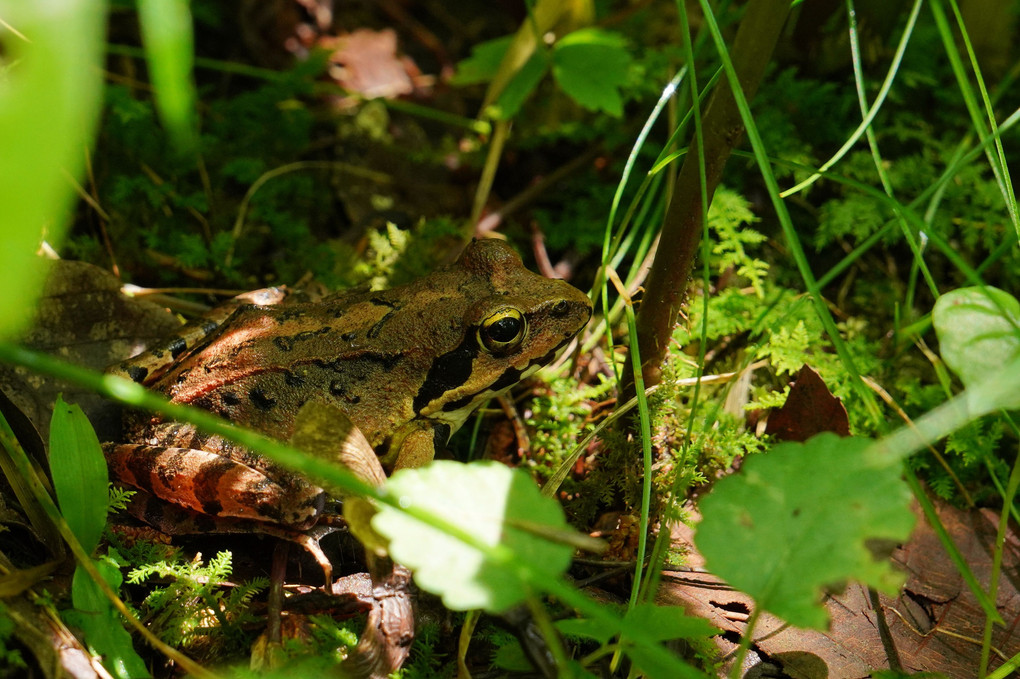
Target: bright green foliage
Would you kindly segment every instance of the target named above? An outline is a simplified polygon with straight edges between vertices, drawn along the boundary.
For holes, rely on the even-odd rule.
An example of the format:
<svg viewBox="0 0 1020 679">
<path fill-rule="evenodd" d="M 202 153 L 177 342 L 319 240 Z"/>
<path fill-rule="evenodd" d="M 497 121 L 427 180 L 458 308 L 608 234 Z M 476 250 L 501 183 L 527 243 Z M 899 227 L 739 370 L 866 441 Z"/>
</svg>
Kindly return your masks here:
<svg viewBox="0 0 1020 679">
<path fill-rule="evenodd" d="M 618 34 L 595 28 L 585 28 L 568 34 L 557 42 L 553 54 L 553 73 L 556 80 L 566 93 L 582 106 L 593 111 L 603 111 L 613 116 L 621 116 L 623 111 L 620 89 L 626 82 L 631 58 L 627 51 L 623 37 Z"/>
<path fill-rule="evenodd" d="M 523 104 L 536 90 L 551 66 L 553 76 L 566 94 L 583 107 L 592 111 L 602 111 L 616 117 L 623 115 L 621 90 L 628 82 L 631 57 L 626 48 L 626 40 L 619 34 L 595 28 L 583 28 L 565 35 L 558 40 L 550 53 L 540 49 L 536 50 L 522 67 L 515 73 L 497 99 L 497 118 L 510 119 L 516 116 Z M 471 57 L 460 62 L 454 84 L 467 85 L 488 82 L 495 76 L 506 53 L 513 41 L 513 36 L 506 36 L 475 46 Z"/>
<path fill-rule="evenodd" d="M 259 620 L 248 608 L 253 596 L 269 585 L 265 578 L 257 578 L 224 591 L 218 584 L 229 579 L 231 572 L 231 553 L 223 550 L 205 564 L 198 561 L 186 562 L 176 558 L 137 566 L 129 572 L 127 582 L 138 585 L 153 576 L 174 579 L 168 586 L 154 588 L 142 603 L 150 612 L 150 623 L 163 638 L 176 645 L 187 646 L 200 639 L 204 642 L 214 641 L 224 652 L 236 651 L 246 647 L 251 638 L 244 627 Z"/>
<path fill-rule="evenodd" d="M 932 313 L 932 319 L 939 338 L 940 351 L 944 361 L 957 374 L 967 388 L 971 389 L 998 372 L 1020 354 L 1020 304 L 1012 295 L 992 287 L 980 288 L 974 287 L 955 290 L 940 297 Z M 1020 393 L 1003 403 L 1006 408 L 1020 408 Z"/>
<path fill-rule="evenodd" d="M 53 486 L 64 520 L 87 554 L 94 552 L 105 527 L 109 496 L 109 478 L 99 440 L 89 420 L 77 405 L 68 405 L 58 396 L 50 423 L 50 473 L 53 478 Z M 71 586 L 71 602 L 74 608 L 63 613 L 68 622 L 81 628 L 86 641 L 104 659 L 105 667 L 115 676 L 122 679 L 149 676 L 143 661 L 135 652 L 131 636 L 121 623 L 119 615 L 82 565 L 75 568 Z M 94 566 L 115 592 L 120 585 L 120 572 L 109 559 L 93 560 Z"/>
<path fill-rule="evenodd" d="M 703 619 L 685 615 L 679 607 L 662 607 L 651 604 L 641 604 L 627 611 L 619 628 L 609 627 L 588 619 L 567 619 L 556 622 L 557 629 L 565 635 L 590 638 L 602 645 L 619 635 L 621 648 L 630 656 L 634 663 L 651 677 L 665 677 L 676 676 L 674 667 L 673 674 L 657 666 L 654 660 L 646 655 L 642 648 L 632 643 L 629 639 L 638 638 L 657 641 L 665 641 L 677 639 L 702 639 L 719 631 Z M 688 665 L 683 665 L 684 671 L 678 676 L 703 678 L 707 676 Z"/>
<path fill-rule="evenodd" d="M 50 468 L 58 503 L 65 519 L 86 553 L 91 554 L 98 544 L 106 524 L 109 480 L 105 458 L 92 425 L 77 405 L 67 404 L 59 396 L 55 405 L 50 427 Z"/>
<path fill-rule="evenodd" d="M 978 492 L 977 503 L 983 505 L 986 497 L 988 502 L 994 502 L 995 492 L 993 488 L 980 482 L 985 480 L 989 465 L 994 469 L 999 479 L 1008 478 L 1009 470 L 1005 462 L 996 455 L 1007 427 L 1006 423 L 996 415 L 973 420 L 946 438 L 943 454 L 949 461 L 958 479 Z M 929 487 L 943 499 L 956 500 L 958 490 L 954 481 L 937 462 L 925 456 L 919 456 L 913 463 L 919 468 L 923 459 Z"/>
<path fill-rule="evenodd" d="M 80 567 L 75 570 L 72 582 L 72 598 L 75 608 L 61 613 L 69 624 L 80 628 L 87 643 L 97 654 L 102 656 L 104 667 L 119 679 L 134 679 L 150 676 L 144 662 L 134 650 L 131 636 L 123 626 L 120 615 L 87 573 Z M 114 591 L 118 590 L 122 582 L 122 575 L 117 565 L 107 558 L 93 561 L 102 577 Z"/>
<path fill-rule="evenodd" d="M 64 235 L 75 191 L 68 177 L 79 178 L 86 157 L 82 150 L 90 145 L 99 108 L 102 79 L 102 47 L 107 4 L 101 0 L 83 0 L 69 3 L 7 2 L 3 8 L 4 33 L 0 69 L 0 200 L 4 246 L 0 251 L 0 269 L 7 277 L 9 292 L 0 298 L 0 336 L 11 337 L 31 318 L 33 305 L 45 273 L 44 261 L 35 255 L 43 238 L 59 245 Z M 22 36 L 6 29 L 14 25 Z"/>
<path fill-rule="evenodd" d="M 747 250 L 761 245 L 766 239 L 764 235 L 751 228 L 750 224 L 758 221 L 745 198 L 730 190 L 721 189 L 716 192 L 710 207 L 708 217 L 708 224 L 714 235 L 711 251 L 713 256 L 711 267 L 721 273 L 731 268 L 738 275 L 747 281 L 760 299 L 764 296 L 765 277 L 770 266 L 764 261 L 751 255 Z"/>
<path fill-rule="evenodd" d="M 194 38 L 188 0 L 138 0 L 139 21 L 152 82 L 160 115 L 170 134 L 179 146 L 181 151 L 193 150 L 196 138 L 195 117 L 196 94 L 192 76 L 192 65 L 194 57 Z"/>
<path fill-rule="evenodd" d="M 475 640 L 483 640 L 493 647 L 490 659 L 491 666 L 505 672 L 528 672 L 533 671 L 534 667 L 517 638 L 507 630 L 490 625 L 487 625 L 484 630 L 476 630 Z"/>
<path fill-rule="evenodd" d="M 96 548 L 105 528 L 110 499 L 107 467 L 99 442 L 91 424 L 77 405 L 69 405 L 58 396 L 50 426 L 50 467 L 56 496 L 64 519 L 85 552 L 90 555 Z M 149 676 L 144 663 L 133 649 L 131 636 L 121 623 L 120 615 L 82 566 L 77 565 L 72 582 L 72 601 L 74 609 L 63 612 L 68 621 L 82 629 L 85 641 L 103 658 L 106 668 L 120 679 Z M 123 581 L 120 572 L 111 559 L 92 560 L 94 566 L 115 592 Z"/>
<path fill-rule="evenodd" d="M 680 608 L 669 606 L 665 607 L 652 604 L 641 604 L 626 612 L 623 623 L 624 636 L 638 636 L 658 641 L 665 641 L 675 639 L 687 639 L 710 636 L 719 632 L 709 622 L 701 618 L 685 615 Z M 557 622 L 557 629 L 566 634 L 590 637 L 601 644 L 607 643 L 619 630 L 607 628 L 587 619 L 565 619 Z"/>
<path fill-rule="evenodd" d="M 829 617 L 821 602 L 826 588 L 853 579 L 885 591 L 895 591 L 902 580 L 883 556 L 869 551 L 869 541 L 907 539 L 915 520 L 909 509 L 910 491 L 901 480 L 898 464 L 880 464 L 863 456 L 871 441 L 824 433 L 804 443 L 782 443 L 765 455 L 748 458 L 740 473 L 721 480 L 700 505 L 704 517 L 696 533 L 696 545 L 707 561 L 707 567 L 738 589 L 752 596 L 758 606 L 797 626 L 823 628 Z"/>
<path fill-rule="evenodd" d="M 390 552 L 395 559 L 413 570 L 416 583 L 423 589 L 441 596 L 445 605 L 454 610 L 483 609 L 499 613 L 522 601 L 530 592 L 519 569 L 525 567 L 550 578 L 559 577 L 569 565 L 573 551 L 570 546 L 541 537 L 528 528 L 567 531 L 566 521 L 556 502 L 542 496 L 532 480 L 524 473 L 493 462 L 481 462 L 464 465 L 447 461 L 437 461 L 424 468 L 399 470 L 389 481 L 388 490 L 404 506 L 429 511 L 492 550 L 506 554 L 507 559 L 472 547 L 446 533 L 384 505 L 373 519 L 372 526 L 390 540 Z"/>
</svg>

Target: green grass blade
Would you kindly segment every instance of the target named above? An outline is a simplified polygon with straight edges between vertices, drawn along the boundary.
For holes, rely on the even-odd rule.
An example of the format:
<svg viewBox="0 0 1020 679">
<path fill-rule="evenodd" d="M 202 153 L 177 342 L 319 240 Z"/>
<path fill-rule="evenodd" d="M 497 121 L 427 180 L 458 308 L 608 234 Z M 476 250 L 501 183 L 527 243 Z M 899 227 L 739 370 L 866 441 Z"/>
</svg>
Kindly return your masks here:
<svg viewBox="0 0 1020 679">
<path fill-rule="evenodd" d="M 720 54 L 727 77 L 761 173 L 781 225 L 785 237 L 802 279 L 810 294 L 818 315 L 841 361 L 852 379 L 853 388 L 876 423 L 882 419 L 875 395 L 863 382 L 854 359 L 840 334 L 811 269 L 781 194 L 762 141 L 732 63 L 725 50 L 725 42 L 707 0 L 699 0 L 705 16 L 705 21 Z"/>
<path fill-rule="evenodd" d="M 187 153 L 196 149 L 197 135 L 195 113 L 196 96 L 192 76 L 194 53 L 194 40 L 190 8 L 187 0 L 139 0 L 138 7 L 141 31 L 152 83 L 156 94 L 156 103 L 159 114 L 171 137 L 181 152 Z"/>
</svg>

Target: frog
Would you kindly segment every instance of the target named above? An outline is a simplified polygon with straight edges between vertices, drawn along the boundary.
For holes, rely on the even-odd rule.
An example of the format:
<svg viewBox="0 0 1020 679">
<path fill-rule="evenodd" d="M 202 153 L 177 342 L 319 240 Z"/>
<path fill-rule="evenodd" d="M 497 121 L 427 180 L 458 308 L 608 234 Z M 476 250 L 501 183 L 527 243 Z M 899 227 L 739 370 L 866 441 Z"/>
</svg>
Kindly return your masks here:
<svg viewBox="0 0 1020 679">
<path fill-rule="evenodd" d="M 471 241 L 454 263 L 407 284 L 383 290 L 355 290 L 336 293 L 316 302 L 290 302 L 279 288 L 245 294 L 145 352 L 114 367 L 108 371 L 148 387 L 176 403 L 200 407 L 233 422 L 284 442 L 291 438 L 300 409 L 311 400 L 324 402 L 344 415 L 366 439 L 386 473 L 427 465 L 478 406 L 505 392 L 550 362 L 587 324 L 593 308 L 587 295 L 563 280 L 546 278 L 528 270 L 508 242 L 493 238 Z M 138 412 L 127 415 L 128 442 L 103 444 L 113 479 L 201 516 L 280 527 L 289 531 L 307 530 L 321 518 L 329 495 L 322 487 L 221 436 L 205 434 L 190 424 Z"/>
</svg>

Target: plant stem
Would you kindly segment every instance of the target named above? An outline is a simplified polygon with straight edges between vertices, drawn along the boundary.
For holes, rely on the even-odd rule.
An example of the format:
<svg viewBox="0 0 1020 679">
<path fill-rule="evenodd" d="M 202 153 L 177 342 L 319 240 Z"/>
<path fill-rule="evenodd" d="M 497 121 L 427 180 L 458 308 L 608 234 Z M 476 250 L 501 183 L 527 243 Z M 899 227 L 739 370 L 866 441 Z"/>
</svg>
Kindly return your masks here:
<svg viewBox="0 0 1020 679">
<path fill-rule="evenodd" d="M 1008 527 L 1010 511 L 1020 483 L 1020 452 L 1018 450 L 1003 498 L 1003 502 L 993 555 L 992 568 L 989 578 L 988 598 L 994 606 L 996 600 L 1006 534 Z M 993 628 L 996 621 L 990 615 L 986 615 L 982 644 L 978 677 L 983 678 L 987 675 Z"/>
<path fill-rule="evenodd" d="M 688 152 L 680 172 L 664 220 L 659 247 L 646 286 L 646 291 L 637 315 L 639 345 L 645 386 L 659 383 L 662 361 L 666 354 L 671 334 L 684 299 L 701 235 L 703 214 L 707 207 L 702 200 L 698 153 Z M 754 98 L 789 11 L 789 0 L 752 0 L 740 25 L 732 49 L 733 63 L 747 100 Z M 720 181 L 725 164 L 733 149 L 740 140 L 744 129 L 733 93 L 726 82 L 721 82 L 717 87 L 704 117 L 703 138 L 692 140 L 692 149 L 701 146 L 706 178 L 705 194 L 709 204 Z M 633 370 L 628 363 L 624 375 L 624 402 L 634 395 Z"/>
</svg>

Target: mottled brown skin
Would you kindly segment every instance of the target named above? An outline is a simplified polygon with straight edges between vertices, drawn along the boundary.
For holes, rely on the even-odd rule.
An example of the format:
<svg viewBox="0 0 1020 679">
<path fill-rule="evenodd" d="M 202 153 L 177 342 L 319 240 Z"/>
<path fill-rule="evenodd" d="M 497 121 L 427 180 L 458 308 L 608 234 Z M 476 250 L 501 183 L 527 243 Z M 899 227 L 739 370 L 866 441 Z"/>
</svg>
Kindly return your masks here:
<svg viewBox="0 0 1020 679">
<path fill-rule="evenodd" d="M 511 247 L 499 240 L 481 240 L 470 244 L 455 264 L 407 285 L 383 291 L 343 293 L 314 304 L 240 305 L 220 324 L 193 325 L 160 348 L 124 363 L 114 370 L 170 397 L 173 402 L 195 405 L 283 441 L 291 438 L 298 409 L 311 398 L 337 405 L 364 434 L 388 469 L 425 465 L 478 404 L 512 386 L 548 361 L 586 324 L 592 309 L 587 296 L 563 281 L 547 279 L 527 270 Z M 191 425 L 147 419 L 135 423 L 134 443 L 105 446 L 113 476 L 161 498 L 209 515 L 253 519 L 298 527 L 313 523 L 323 504 L 323 491 L 255 454 L 215 436 L 201 435 Z M 275 301 L 274 291 L 259 293 Z"/>
</svg>

